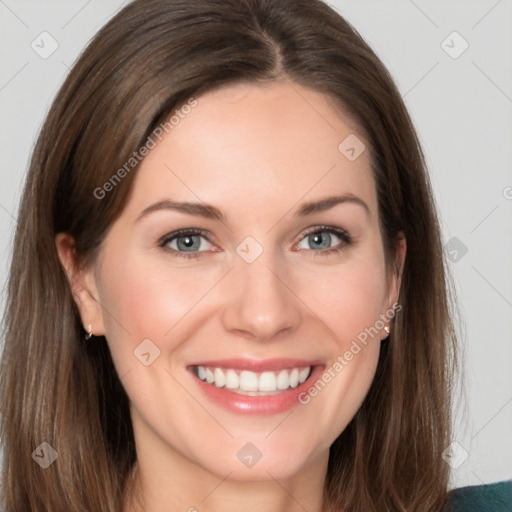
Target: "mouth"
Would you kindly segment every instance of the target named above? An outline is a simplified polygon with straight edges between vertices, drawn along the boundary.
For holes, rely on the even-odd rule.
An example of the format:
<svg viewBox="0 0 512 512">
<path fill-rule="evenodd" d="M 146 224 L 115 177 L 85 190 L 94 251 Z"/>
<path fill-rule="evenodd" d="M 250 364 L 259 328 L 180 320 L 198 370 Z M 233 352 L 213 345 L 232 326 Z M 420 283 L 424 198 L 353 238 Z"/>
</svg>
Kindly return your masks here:
<svg viewBox="0 0 512 512">
<path fill-rule="evenodd" d="M 238 394 L 249 396 L 271 396 L 296 388 L 307 380 L 310 375 L 312 370 L 312 366 L 283 369 L 279 371 L 272 371 L 256 372 L 248 370 L 242 370 L 234 368 L 227 368 L 197 365 L 192 368 L 193 373 L 202 381 L 217 388 L 224 388 Z"/>
<path fill-rule="evenodd" d="M 298 397 L 320 376 L 325 366 L 319 362 L 293 359 L 277 359 L 262 361 L 244 359 L 201 362 L 187 367 L 193 379 L 208 400 L 238 414 L 277 414 L 300 404 Z"/>
</svg>

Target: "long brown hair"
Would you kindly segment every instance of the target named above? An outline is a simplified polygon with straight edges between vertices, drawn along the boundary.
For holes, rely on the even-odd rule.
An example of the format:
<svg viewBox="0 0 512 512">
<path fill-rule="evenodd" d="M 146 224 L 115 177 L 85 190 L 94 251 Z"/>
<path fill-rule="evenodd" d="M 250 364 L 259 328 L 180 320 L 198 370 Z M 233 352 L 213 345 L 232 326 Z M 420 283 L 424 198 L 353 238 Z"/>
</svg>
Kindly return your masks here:
<svg viewBox="0 0 512 512">
<path fill-rule="evenodd" d="M 393 318 L 391 340 L 383 342 L 376 377 L 360 410 L 331 447 L 325 491 L 325 509 L 351 511 L 440 511 L 446 500 L 449 468 L 440 455 L 449 443 L 450 387 L 456 340 L 450 309 L 450 289 L 434 200 L 419 141 L 398 90 L 381 62 L 352 26 L 320 0 L 135 0 L 118 13 L 93 39 L 73 67 L 50 110 L 34 150 L 19 211 L 4 320 L 5 346 L 1 363 L 1 438 L 3 443 L 2 504 L 5 512 L 80 512 L 121 511 L 127 479 L 137 457 L 127 397 L 113 365 L 106 340 L 100 337 L 87 343 L 68 280 L 58 258 L 55 243 L 56 233 L 67 232 L 75 239 L 77 261 L 85 265 L 94 259 L 107 231 L 126 203 L 136 167 L 99 200 L 97 192 L 145 142 L 152 131 L 185 101 L 227 83 L 284 80 L 324 93 L 359 126 L 371 150 L 372 166 L 378 199 L 380 225 L 387 263 L 392 266 L 397 233 L 403 231 L 408 245 L 400 292 L 401 311 Z M 33 461 L 32 452 L 45 441 L 59 454 L 56 461 L 44 470 Z"/>
</svg>

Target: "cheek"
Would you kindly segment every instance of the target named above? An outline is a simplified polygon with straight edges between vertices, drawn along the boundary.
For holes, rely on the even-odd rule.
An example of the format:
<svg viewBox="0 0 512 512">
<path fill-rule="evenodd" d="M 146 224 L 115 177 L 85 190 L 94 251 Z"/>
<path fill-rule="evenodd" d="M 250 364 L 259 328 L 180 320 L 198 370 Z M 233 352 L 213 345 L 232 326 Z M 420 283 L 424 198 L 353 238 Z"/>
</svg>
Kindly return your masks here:
<svg viewBox="0 0 512 512">
<path fill-rule="evenodd" d="M 322 352 L 329 355 L 324 372 L 310 387 L 300 399 L 303 404 L 310 409 L 309 416 L 315 419 L 316 425 L 324 431 L 323 447 L 327 448 L 346 427 L 356 414 L 367 394 L 375 375 L 380 351 L 380 331 L 378 325 L 381 301 L 381 292 L 376 274 L 369 272 L 363 273 L 350 272 L 330 281 L 329 286 L 318 289 L 314 298 L 317 307 L 313 308 L 330 331 L 329 341 L 322 345 Z"/>
<path fill-rule="evenodd" d="M 309 277 L 301 282 L 301 292 L 308 306 L 321 320 L 330 333 L 329 341 L 322 345 L 322 351 L 330 356 L 324 373 L 301 398 L 306 407 L 311 407 L 312 417 L 330 433 L 326 437 L 326 442 L 332 442 L 353 418 L 365 397 L 372 383 L 379 359 L 381 330 L 380 314 L 385 312 L 382 309 L 385 287 L 384 267 L 374 258 L 355 260 L 340 267 L 325 269 L 323 276 L 317 272 L 314 278 Z"/>
<path fill-rule="evenodd" d="M 369 262 L 362 265 L 360 261 L 355 262 L 335 268 L 328 268 L 312 277 L 304 275 L 300 278 L 301 284 L 300 296 L 304 297 L 304 301 L 318 316 L 326 325 L 337 340 L 341 348 L 361 333 L 375 325 L 382 311 L 385 288 L 384 271 L 378 261 Z"/>
<path fill-rule="evenodd" d="M 213 273 L 203 273 L 199 279 L 197 270 L 171 268 L 160 261 L 156 265 L 147 258 L 143 261 L 134 255 L 121 258 L 112 257 L 102 265 L 100 280 L 100 301 L 102 305 L 106 336 L 109 341 L 114 358 L 118 365 L 128 366 L 132 364 L 133 352 L 144 339 L 151 339 L 162 353 L 175 348 L 173 344 L 180 343 L 169 333 L 178 325 L 183 326 L 182 320 L 192 313 L 194 308 L 215 284 L 216 280 Z"/>
</svg>

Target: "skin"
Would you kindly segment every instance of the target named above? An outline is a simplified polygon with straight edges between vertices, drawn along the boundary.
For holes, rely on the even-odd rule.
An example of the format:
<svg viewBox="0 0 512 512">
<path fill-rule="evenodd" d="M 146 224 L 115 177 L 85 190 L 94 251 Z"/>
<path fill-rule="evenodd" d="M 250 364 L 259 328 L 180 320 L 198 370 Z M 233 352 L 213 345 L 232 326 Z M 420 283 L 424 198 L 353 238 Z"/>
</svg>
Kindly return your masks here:
<svg viewBox="0 0 512 512">
<path fill-rule="evenodd" d="M 398 273 L 386 269 L 378 219 L 377 199 L 368 150 L 351 162 L 338 149 L 339 143 L 356 130 L 322 94 L 287 82 L 274 82 L 264 85 L 232 85 L 197 97 L 198 104 L 146 157 L 138 170 L 131 194 L 120 217 L 114 222 L 94 263 L 88 269 L 76 270 L 72 256 L 73 239 L 64 233 L 55 238 L 60 258 L 72 279 L 74 293 L 85 328 L 91 323 L 93 333 L 107 338 L 118 373 L 129 397 L 138 457 L 135 481 L 142 493 L 144 509 L 159 512 L 170 510 L 228 512 L 243 509 L 255 511 L 321 511 L 329 447 L 357 412 L 374 377 L 381 340 L 388 336 L 382 328 L 368 343 L 309 403 L 278 414 L 245 416 L 227 411 L 201 394 L 186 366 L 198 361 L 238 357 L 261 359 L 288 357 L 321 360 L 328 369 L 365 328 L 369 328 L 396 302 L 406 246 L 402 237 L 397 246 Z M 209 232 L 193 259 L 182 258 L 159 246 L 157 240 L 176 229 L 199 228 Z M 220 209 L 227 218 L 222 222 L 171 210 L 159 210 L 136 220 L 146 207 L 164 199 L 209 203 Z M 338 252 L 326 253 L 308 238 L 306 229 L 325 225 L 347 230 L 353 241 Z M 346 202 L 302 218 L 293 216 L 302 203 L 350 192 L 365 202 L 370 212 L 354 202 Z M 132 353 L 144 338 L 152 340 L 161 353 L 149 367 L 142 364 Z M 238 245 L 250 235 L 264 250 L 254 262 L 248 263 L 235 252 Z M 235 456 L 247 441 L 257 446 L 263 457 L 250 469 Z M 327 249 L 344 243 L 333 235 Z M 137 508 L 129 501 L 124 510 L 132 512 Z M 178 249 L 176 239 L 167 246 Z"/>
</svg>

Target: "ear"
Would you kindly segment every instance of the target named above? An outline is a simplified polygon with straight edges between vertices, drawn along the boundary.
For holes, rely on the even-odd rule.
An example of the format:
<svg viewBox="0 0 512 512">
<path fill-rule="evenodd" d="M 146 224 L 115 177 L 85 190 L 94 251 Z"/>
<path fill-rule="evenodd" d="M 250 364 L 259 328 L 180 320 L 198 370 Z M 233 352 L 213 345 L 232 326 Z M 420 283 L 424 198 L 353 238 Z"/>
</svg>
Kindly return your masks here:
<svg viewBox="0 0 512 512">
<path fill-rule="evenodd" d="M 78 265 L 75 242 L 72 236 L 66 233 L 58 233 L 55 240 L 58 256 L 68 278 L 73 297 L 78 308 L 85 331 L 89 332 L 89 324 L 91 327 L 91 331 L 93 335 L 99 336 L 104 334 L 104 327 L 102 310 L 101 305 L 98 299 L 98 293 L 95 276 L 93 268 L 85 268 Z"/>
<path fill-rule="evenodd" d="M 388 288 L 386 308 L 384 313 L 386 326 L 390 328 L 393 316 L 392 312 L 396 309 L 399 299 L 399 292 L 401 284 L 407 249 L 406 240 L 403 232 L 399 232 L 396 239 L 393 263 L 389 271 L 388 278 Z M 389 335 L 384 329 L 381 338 L 381 339 L 385 338 Z"/>
</svg>

